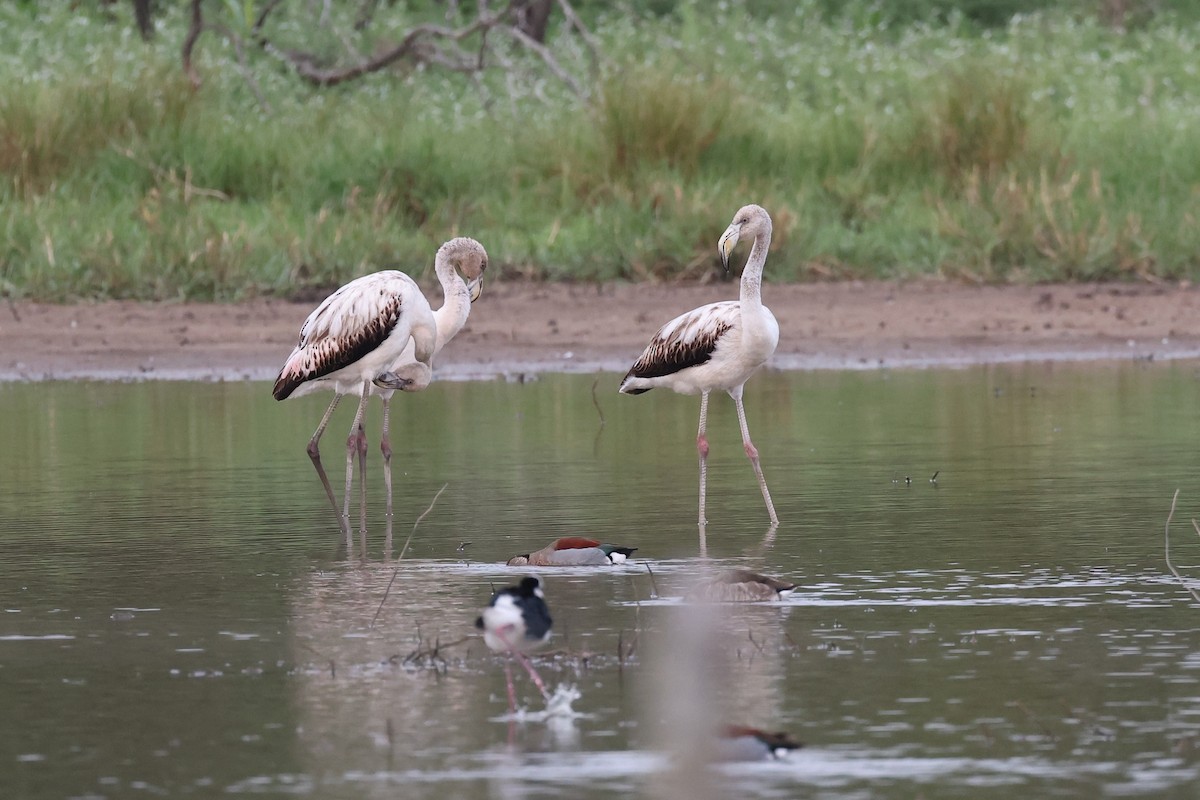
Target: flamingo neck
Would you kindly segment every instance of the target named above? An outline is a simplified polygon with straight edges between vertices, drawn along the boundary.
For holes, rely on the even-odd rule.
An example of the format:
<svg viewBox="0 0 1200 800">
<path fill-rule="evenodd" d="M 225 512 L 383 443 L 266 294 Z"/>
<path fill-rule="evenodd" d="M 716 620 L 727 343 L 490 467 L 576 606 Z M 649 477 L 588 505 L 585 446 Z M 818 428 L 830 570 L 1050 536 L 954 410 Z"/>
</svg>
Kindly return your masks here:
<svg viewBox="0 0 1200 800">
<path fill-rule="evenodd" d="M 439 254 L 435 264 L 435 269 L 442 287 L 444 299 L 442 306 L 434 312 L 437 334 L 434 350 L 434 354 L 438 353 L 463 327 L 468 319 L 471 303 L 466 283 L 450 263 Z"/>
<path fill-rule="evenodd" d="M 767 227 L 756 235 L 745 267 L 741 278 L 740 291 L 740 299 L 743 309 L 761 307 L 761 279 L 771 239 L 771 228 Z"/>
</svg>

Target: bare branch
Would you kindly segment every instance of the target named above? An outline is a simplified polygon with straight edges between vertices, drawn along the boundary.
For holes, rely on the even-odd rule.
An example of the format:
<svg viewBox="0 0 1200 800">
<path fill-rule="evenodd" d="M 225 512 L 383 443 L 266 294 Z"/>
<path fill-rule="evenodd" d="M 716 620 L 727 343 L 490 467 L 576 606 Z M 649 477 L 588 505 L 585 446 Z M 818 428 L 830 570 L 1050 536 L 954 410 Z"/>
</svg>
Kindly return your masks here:
<svg viewBox="0 0 1200 800">
<path fill-rule="evenodd" d="M 428 508 L 417 518 L 411 531 L 396 561 L 402 560 L 415 534 L 417 528 L 423 519 L 432 511 L 434 506 L 441 495 L 445 491 L 449 484 L 445 484 L 435 495 Z M 398 574 L 399 565 L 394 570 L 390 580 L 385 590 L 385 593 L 372 619 L 369 627 L 373 627 L 390 593 L 391 589 Z"/>
<path fill-rule="evenodd" d="M 192 0 L 191 7 L 191 20 L 189 30 L 183 44 L 181 53 L 184 70 L 194 88 L 199 88 L 202 82 L 192 63 L 192 54 L 194 47 L 204 28 L 201 6 L 202 0 Z"/>
<path fill-rule="evenodd" d="M 552 72 L 579 98 L 584 97 L 584 92 L 575 79 L 560 66 L 549 49 L 526 34 L 517 27 L 505 27 L 503 31 L 518 42 L 538 55 Z"/>
<path fill-rule="evenodd" d="M 209 23 L 204 26 L 208 29 L 220 33 L 233 43 L 240 71 L 251 91 L 255 96 L 261 108 L 269 113 L 273 110 L 261 91 L 252 73 L 246 60 L 244 48 L 240 37 L 225 25 Z"/>
<path fill-rule="evenodd" d="M 326 69 L 317 67 L 315 57 L 308 53 L 283 51 L 272 47 L 264 40 L 263 44 L 286 59 L 302 79 L 319 86 L 334 86 L 386 68 L 408 57 L 420 63 L 434 63 L 458 71 L 470 71 L 473 67 L 466 58 L 455 58 L 433 44 L 437 39 L 457 43 L 475 34 L 500 25 L 510 17 L 512 6 L 511 2 L 503 11 L 493 14 L 482 14 L 469 24 L 457 29 L 431 24 L 419 25 L 410 30 L 396 46 L 351 66 Z"/>
<path fill-rule="evenodd" d="M 231 29 L 221 23 L 205 23 L 202 15 L 201 0 L 191 0 L 191 20 L 189 30 L 182 47 L 182 57 L 183 67 L 193 87 L 197 89 L 201 86 L 202 80 L 195 68 L 192 59 L 194 48 L 203 32 L 207 30 L 219 33 L 233 44 L 237 58 L 240 72 L 263 109 L 270 113 L 271 106 L 261 91 L 248 65 L 241 38 Z M 270 11 L 279 4 L 282 0 L 272 0 L 260 15 L 252 29 L 251 36 L 258 38 L 261 27 Z"/>
<path fill-rule="evenodd" d="M 591 56 L 593 78 L 598 73 L 600 64 L 603 60 L 599 46 L 596 40 L 586 28 L 568 0 L 558 0 L 559 6 L 568 22 L 579 34 Z"/>
<path fill-rule="evenodd" d="M 151 0 L 133 0 L 134 13 L 136 25 L 143 40 L 148 42 L 153 39 L 154 31 L 154 26 L 152 17 Z"/>
<path fill-rule="evenodd" d="M 261 33 L 268 16 L 283 0 L 271 0 L 265 6 L 251 29 L 251 37 L 261 45 Z"/>
<path fill-rule="evenodd" d="M 339 33 L 344 58 L 353 62 L 331 65 L 314 52 L 286 48 L 273 42 L 265 33 L 267 19 L 282 4 L 282 0 L 266 0 L 248 35 L 262 50 L 284 62 L 300 79 L 314 86 L 331 87 L 404 63 L 416 66 L 426 65 L 467 75 L 483 94 L 487 93 L 480 78 L 490 66 L 507 71 L 510 83 L 519 63 L 507 57 L 521 48 L 536 55 L 550 72 L 578 98 L 584 99 L 590 92 L 529 29 L 538 29 L 541 13 L 549 14 L 556 2 L 568 24 L 568 29 L 579 33 L 590 56 L 589 77 L 593 83 L 599 71 L 600 49 L 568 0 L 508 0 L 495 7 L 485 0 L 476 3 L 476 16 L 460 26 L 427 23 L 413 26 L 393 45 L 370 56 L 359 55 L 353 43 Z M 191 24 L 182 51 L 184 69 L 195 88 L 202 82 L 193 62 L 193 51 L 205 29 L 218 31 L 233 43 L 243 73 L 248 73 L 242 42 L 234 31 L 204 21 L 200 0 L 191 0 Z M 361 0 L 353 28 L 361 30 L 368 25 L 379 6 L 378 0 Z M 312 3 L 321 10 L 318 26 L 327 26 L 331 5 L 325 0 Z M 491 32 L 502 32 L 519 47 L 501 47 Z M 247 76 L 251 89 L 265 109 L 267 102 L 255 83 Z M 451 2 L 448 20 L 457 16 L 457 4 Z M 532 82 L 534 92 L 541 94 L 541 82 Z"/>
</svg>

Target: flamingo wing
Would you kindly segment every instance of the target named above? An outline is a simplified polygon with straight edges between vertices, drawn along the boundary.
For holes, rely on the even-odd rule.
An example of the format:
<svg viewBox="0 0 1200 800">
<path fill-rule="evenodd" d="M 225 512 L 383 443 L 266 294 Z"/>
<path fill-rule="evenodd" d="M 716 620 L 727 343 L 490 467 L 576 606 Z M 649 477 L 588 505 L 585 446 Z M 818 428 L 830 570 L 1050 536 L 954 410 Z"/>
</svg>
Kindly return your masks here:
<svg viewBox="0 0 1200 800">
<path fill-rule="evenodd" d="M 708 362 L 723 338 L 740 326 L 740 306 L 738 301 L 724 301 L 706 305 L 685 313 L 666 323 L 656 334 L 626 375 L 623 383 L 631 378 L 654 378 L 673 374 Z M 633 394 L 648 391 L 648 387 L 627 392 Z"/>
<path fill-rule="evenodd" d="M 323 377 L 351 365 L 380 346 L 389 336 L 405 312 L 405 298 L 412 292 L 419 294 L 419 288 L 409 276 L 395 269 L 371 274 L 347 283 L 328 297 L 311 313 L 302 326 L 298 343 L 281 370 L 274 385 L 273 394 L 277 400 L 284 400 L 303 383 Z"/>
</svg>

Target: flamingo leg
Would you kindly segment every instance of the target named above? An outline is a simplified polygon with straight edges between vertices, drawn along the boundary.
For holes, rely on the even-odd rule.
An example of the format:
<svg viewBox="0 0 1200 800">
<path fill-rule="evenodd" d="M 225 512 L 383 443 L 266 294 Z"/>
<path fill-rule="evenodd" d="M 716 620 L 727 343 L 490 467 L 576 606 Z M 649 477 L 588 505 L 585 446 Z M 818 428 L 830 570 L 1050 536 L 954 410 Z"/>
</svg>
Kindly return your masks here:
<svg viewBox="0 0 1200 800">
<path fill-rule="evenodd" d="M 383 416 L 380 447 L 383 457 L 383 465 L 385 484 L 386 510 L 385 515 L 385 536 L 384 551 L 386 559 L 392 556 L 393 537 L 393 494 L 391 465 L 392 449 L 390 443 L 389 428 L 390 398 L 385 395 L 382 399 L 383 407 Z"/>
<path fill-rule="evenodd" d="M 337 517 L 339 528 L 348 538 L 349 534 L 345 531 L 334 494 L 328 477 L 321 461 L 319 446 L 319 441 L 325 430 L 335 409 L 343 395 L 336 394 L 323 416 L 319 425 L 308 443 L 306 450 L 321 481 L 332 509 Z"/>
<path fill-rule="evenodd" d="M 730 392 L 735 402 L 745 451 L 752 464 L 760 489 L 768 511 L 772 525 L 778 525 L 779 521 L 761 468 L 758 452 L 751 440 L 746 419 L 742 397 L 742 389 L 739 385 L 735 392 Z"/>
<path fill-rule="evenodd" d="M 706 503 L 706 461 L 709 450 L 709 445 L 706 435 L 706 426 L 709 395 L 709 391 L 704 391 L 702 395 L 698 431 L 696 442 L 699 459 L 699 511 L 698 518 L 700 527 L 706 525 L 705 507 Z"/>
<path fill-rule="evenodd" d="M 367 490 L 367 442 L 364 425 L 360 422 L 357 430 L 356 443 L 358 453 L 360 496 L 360 549 L 364 560 L 367 556 L 367 504 L 366 500 Z"/>
<path fill-rule="evenodd" d="M 350 499 L 352 490 L 354 461 L 359 451 L 359 429 L 364 415 L 366 403 L 369 398 L 369 384 L 364 382 L 362 394 L 347 441 L 346 471 L 344 497 L 341 516 L 343 529 L 346 536 L 348 553 L 353 551 L 353 540 L 349 520 Z"/>
</svg>

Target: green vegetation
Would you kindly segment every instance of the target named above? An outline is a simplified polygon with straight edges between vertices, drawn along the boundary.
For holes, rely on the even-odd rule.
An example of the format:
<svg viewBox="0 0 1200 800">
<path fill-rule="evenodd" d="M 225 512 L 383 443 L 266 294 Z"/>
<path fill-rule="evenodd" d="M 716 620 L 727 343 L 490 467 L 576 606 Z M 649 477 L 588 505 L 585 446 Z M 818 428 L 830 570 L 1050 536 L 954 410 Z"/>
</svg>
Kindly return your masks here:
<svg viewBox="0 0 1200 800">
<path fill-rule="evenodd" d="M 743 0 L 714 5 L 682 1 L 645 3 L 645 13 L 580 3 L 607 62 L 592 82 L 579 36 L 552 25 L 548 44 L 563 66 L 592 88 L 594 100 L 581 103 L 529 53 L 513 53 L 511 71 L 492 70 L 478 86 L 459 74 L 398 69 L 323 90 L 304 85 L 283 63 L 247 43 L 241 62 L 230 38 L 207 31 L 195 51 L 203 86 L 193 90 L 178 61 L 187 25 L 182 9 L 164 10 L 154 42 L 142 43 L 128 19 L 66 4 L 0 5 L 0 293 L 42 299 L 108 297 L 228 299 L 259 293 L 287 295 L 390 265 L 428 275 L 436 246 L 454 234 L 475 235 L 506 275 L 589 280 L 699 277 L 716 267 L 715 239 L 740 204 L 760 201 L 776 218 L 770 280 L 938 274 L 984 281 L 1080 280 L 1130 277 L 1196 280 L 1200 268 L 1200 19 L 1162 0 L 1153 15 L 1131 1 L 1125 28 L 1079 4 L 1055 11 L 1034 0 L 878 4 Z M 321 53 L 344 53 L 337 36 L 307 19 L 280 17 L 275 30 L 282 41 Z M 416 21 L 391 8 L 379 11 L 366 52 Z M 211 4 L 229 30 L 248 34 L 254 3 Z"/>
</svg>

